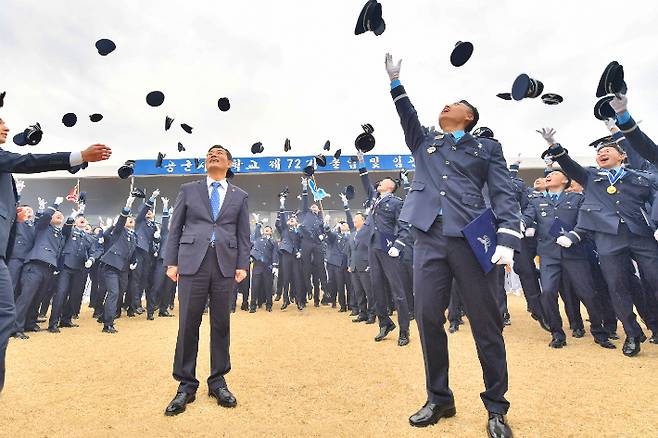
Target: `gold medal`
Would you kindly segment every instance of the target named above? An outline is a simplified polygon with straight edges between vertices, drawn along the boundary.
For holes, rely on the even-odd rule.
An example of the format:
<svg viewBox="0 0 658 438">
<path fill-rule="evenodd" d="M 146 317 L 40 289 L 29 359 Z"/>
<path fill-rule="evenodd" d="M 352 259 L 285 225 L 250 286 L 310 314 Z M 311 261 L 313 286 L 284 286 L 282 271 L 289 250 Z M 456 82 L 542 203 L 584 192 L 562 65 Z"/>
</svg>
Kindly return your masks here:
<svg viewBox="0 0 658 438">
<path fill-rule="evenodd" d="M 612 186 L 607 187 L 607 189 L 606 190 L 608 194 L 615 194 L 617 191 L 616 187 Z"/>
</svg>

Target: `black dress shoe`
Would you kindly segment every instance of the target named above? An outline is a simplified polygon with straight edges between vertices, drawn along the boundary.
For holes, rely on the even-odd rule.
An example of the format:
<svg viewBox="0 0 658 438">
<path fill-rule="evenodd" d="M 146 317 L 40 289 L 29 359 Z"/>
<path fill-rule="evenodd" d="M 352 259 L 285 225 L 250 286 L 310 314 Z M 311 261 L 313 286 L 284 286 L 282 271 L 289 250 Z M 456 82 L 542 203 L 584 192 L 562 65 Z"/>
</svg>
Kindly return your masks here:
<svg viewBox="0 0 658 438">
<path fill-rule="evenodd" d="M 13 334 L 12 333 L 12 337 L 18 339 L 26 340 L 29 339 L 29 335 L 28 337 L 24 332 L 17 332 Z"/>
<path fill-rule="evenodd" d="M 59 325 L 60 328 L 75 328 L 80 326 L 71 322 L 60 322 Z"/>
<path fill-rule="evenodd" d="M 352 320 L 353 323 L 357 323 L 364 322 L 368 321 L 368 317 L 365 315 L 359 315 L 358 317 Z"/>
<path fill-rule="evenodd" d="M 336 304 L 334 301 L 332 304 L 331 302 L 331 307 L 334 308 L 336 308 Z"/>
<path fill-rule="evenodd" d="M 616 349 L 616 346 L 613 344 L 607 339 L 595 339 L 595 343 L 599 345 L 604 348 L 609 349 Z"/>
<path fill-rule="evenodd" d="M 370 325 L 371 324 L 375 324 L 376 320 L 376 317 L 374 316 L 369 316 L 366 322 L 366 324 Z"/>
<path fill-rule="evenodd" d="M 256 313 L 256 311 L 257 311 L 255 307 L 251 307 L 253 308 L 250 308 L 249 313 Z"/>
<path fill-rule="evenodd" d="M 394 312 L 395 311 L 391 308 L 389 308 L 388 311 L 388 316 L 392 316 Z"/>
<path fill-rule="evenodd" d="M 233 408 L 237 406 L 237 401 L 233 394 L 226 388 L 217 388 L 213 390 L 209 390 L 209 396 L 214 397 L 219 405 L 228 408 Z"/>
<path fill-rule="evenodd" d="M 51 333 L 59 333 L 61 332 L 58 327 L 54 326 L 49 326 L 47 330 Z"/>
<path fill-rule="evenodd" d="M 296 304 L 296 305 L 299 311 L 303 311 L 304 309 L 304 305 L 299 303 Z"/>
<path fill-rule="evenodd" d="M 505 417 L 501 414 L 493 413 L 489 413 L 489 417 L 487 425 L 487 433 L 490 438 L 510 438 L 513 436 L 511 428 L 506 424 Z"/>
<path fill-rule="evenodd" d="M 454 404 L 439 405 L 428 401 L 421 409 L 410 417 L 409 420 L 410 425 L 416 427 L 424 427 L 436 424 L 441 418 L 447 418 L 452 417 L 456 414 L 456 410 Z"/>
<path fill-rule="evenodd" d="M 585 330 L 581 328 L 577 329 L 574 329 L 572 332 L 572 336 L 575 338 L 581 338 L 585 336 Z"/>
<path fill-rule="evenodd" d="M 415 319 L 415 314 L 414 312 L 410 312 L 409 315 L 409 317 L 410 321 L 416 320 Z"/>
<path fill-rule="evenodd" d="M 608 338 L 614 340 L 618 340 L 620 339 L 616 331 L 611 331 L 608 336 Z"/>
<path fill-rule="evenodd" d="M 352 310 L 349 316 L 352 317 L 357 316 L 360 314 L 357 311 L 353 310 Z"/>
<path fill-rule="evenodd" d="M 284 303 L 281 307 L 281 310 L 285 310 L 289 305 L 291 303 L 285 302 Z"/>
<path fill-rule="evenodd" d="M 45 323 L 47 321 L 45 317 L 45 315 L 41 317 L 40 317 L 35 321 L 38 323 Z"/>
<path fill-rule="evenodd" d="M 28 327 L 26 327 L 24 331 L 29 332 L 38 332 L 42 331 L 41 327 L 35 324 L 35 325 Z"/>
<path fill-rule="evenodd" d="M 511 317 L 509 313 L 504 313 L 503 316 L 503 320 L 504 326 L 510 326 L 511 324 Z"/>
<path fill-rule="evenodd" d="M 147 320 L 154 320 L 155 318 L 154 319 L 154 314 L 150 313 L 148 313 L 147 316 Z"/>
<path fill-rule="evenodd" d="M 396 325 L 392 322 L 390 324 L 383 326 L 380 327 L 380 331 L 378 335 L 373 339 L 377 342 L 378 342 L 382 341 L 387 335 L 387 334 L 396 329 Z"/>
<path fill-rule="evenodd" d="M 168 310 L 163 311 L 165 312 L 159 312 L 158 315 L 160 317 L 174 317 L 175 315 L 170 313 Z"/>
<path fill-rule="evenodd" d="M 72 314 L 72 319 L 76 319 L 75 320 L 79 319 L 79 315 L 78 314 L 74 314 L 73 316 Z"/>
<path fill-rule="evenodd" d="M 115 334 L 119 331 L 115 329 L 114 326 L 104 326 L 102 330 L 102 332 L 111 334 Z"/>
<path fill-rule="evenodd" d="M 135 309 L 135 313 L 139 315 L 143 314 L 145 311 L 146 310 L 142 307 L 140 306 Z"/>
<path fill-rule="evenodd" d="M 178 392 L 174 398 L 169 404 L 166 408 L 164 412 L 165 416 L 174 416 L 180 414 L 186 410 L 186 405 L 195 401 L 195 395 L 182 392 Z"/>
<path fill-rule="evenodd" d="M 550 343 L 549 342 L 549 347 L 557 349 L 561 348 L 567 345 L 566 340 L 557 338 L 554 337 Z"/>
<path fill-rule="evenodd" d="M 97 319 L 103 316 L 102 312 L 99 313 L 95 312 L 94 312 L 92 316 L 93 319 Z"/>
<path fill-rule="evenodd" d="M 398 346 L 404 346 L 408 345 L 410 341 L 409 338 L 409 331 L 407 330 L 400 330 L 400 332 L 398 342 Z"/>
<path fill-rule="evenodd" d="M 102 315 L 100 316 L 96 319 L 97 323 L 102 323 L 100 324 L 104 323 L 104 320 Z"/>
<path fill-rule="evenodd" d="M 271 304 L 267 304 L 266 307 L 266 311 L 268 312 L 272 312 L 272 306 Z"/>
<path fill-rule="evenodd" d="M 646 336 L 642 333 L 640 336 L 632 337 L 627 337 L 623 345 L 622 350 L 623 354 L 628 357 L 632 357 L 638 355 L 641 349 L 640 344 L 647 340 Z"/>
<path fill-rule="evenodd" d="M 340 313 L 344 313 L 347 312 L 347 308 L 342 306 L 341 306 L 338 312 Z"/>
<path fill-rule="evenodd" d="M 280 301 L 281 297 L 281 295 L 276 295 L 274 301 Z"/>
<path fill-rule="evenodd" d="M 243 303 L 240 308 L 243 311 L 247 311 L 249 310 L 249 306 L 247 304 Z"/>
<path fill-rule="evenodd" d="M 658 334 L 654 333 L 650 339 L 649 337 L 649 343 L 654 344 L 658 344 Z"/>
<path fill-rule="evenodd" d="M 454 333 L 459 330 L 459 323 L 456 321 L 454 321 L 450 323 L 449 330 L 448 328 L 449 333 Z"/>
<path fill-rule="evenodd" d="M 136 315 L 136 311 L 131 308 L 130 307 L 127 311 L 127 316 L 130 317 L 135 317 Z"/>
</svg>

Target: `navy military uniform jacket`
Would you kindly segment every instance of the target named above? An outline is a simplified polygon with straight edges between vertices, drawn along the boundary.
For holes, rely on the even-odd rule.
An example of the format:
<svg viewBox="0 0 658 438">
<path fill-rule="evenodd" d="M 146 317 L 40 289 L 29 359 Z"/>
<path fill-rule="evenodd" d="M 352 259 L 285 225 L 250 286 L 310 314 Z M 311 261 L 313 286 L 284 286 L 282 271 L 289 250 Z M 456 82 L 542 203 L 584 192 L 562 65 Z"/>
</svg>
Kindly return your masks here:
<svg viewBox="0 0 658 438">
<path fill-rule="evenodd" d="M 585 199 L 581 193 L 572 193 L 562 192 L 555 203 L 550 196 L 535 197 L 530 200 L 523 213 L 523 220 L 527 228 L 532 227 L 536 229 L 535 236 L 538 242 L 537 252 L 540 257 L 556 259 L 569 258 L 585 258 L 586 254 L 581 244 L 577 243 L 568 248 L 564 248 L 556 243 L 556 237 L 550 234 L 550 230 L 557 218 L 572 228 L 576 228 L 579 209 Z M 567 234 L 570 229 L 561 234 Z"/>
<path fill-rule="evenodd" d="M 280 246 L 281 251 L 296 255 L 297 252 L 301 250 L 301 234 L 300 230 L 289 226 L 287 224 L 288 215 L 284 212 L 280 211 L 277 217 L 275 226 L 281 237 Z"/>
<path fill-rule="evenodd" d="M 35 225 L 35 232 L 36 232 L 34 244 L 27 256 L 25 261 L 40 261 L 48 264 L 54 267 L 58 267 L 58 259 L 65 241 L 62 229 L 52 226 L 50 223 L 53 214 L 56 210 L 50 206 L 39 218 Z"/>
<path fill-rule="evenodd" d="M 85 262 L 89 259 L 95 259 L 102 255 L 95 243 L 95 239 L 83 231 L 75 227 L 72 219 L 69 219 L 64 226 L 63 230 L 66 240 L 61 254 L 60 267 L 65 267 L 72 270 L 83 270 Z"/>
<path fill-rule="evenodd" d="M 160 236 L 158 252 L 157 259 L 158 260 L 163 262 L 165 258 L 166 250 L 166 242 L 168 237 L 169 231 L 169 220 L 170 218 L 168 210 L 164 210 L 162 216 L 162 221 L 160 229 Z"/>
<path fill-rule="evenodd" d="M 430 135 L 421 125 L 416 112 L 403 86 L 399 85 L 391 90 L 405 136 L 405 140 L 415 160 L 415 176 L 401 213 L 400 219 L 423 231 L 428 231 L 440 213 L 443 221 L 442 231 L 446 236 L 461 237 L 463 228 L 485 211 L 485 202 L 482 192 L 485 182 L 488 186 L 491 207 L 498 221 L 497 244 L 518 250 L 520 249 L 520 213 L 501 146 L 498 142 L 487 138 L 476 138 L 467 133 L 457 141 L 449 134 Z"/>
<path fill-rule="evenodd" d="M 32 221 L 26 221 L 21 223 L 16 223 L 15 226 L 12 246 L 9 252 L 9 257 L 15 259 L 24 260 L 34 245 L 34 240 L 36 235 L 35 226 Z"/>
<path fill-rule="evenodd" d="M 350 235 L 330 230 L 327 225 L 326 232 L 327 237 L 326 239 L 327 249 L 325 258 L 327 263 L 328 264 L 339 267 L 347 268 L 348 264 L 348 258 L 347 254 Z"/>
<path fill-rule="evenodd" d="M 133 258 L 134 252 L 137 246 L 137 238 L 135 233 L 125 228 L 127 218 L 130 211 L 124 208 L 117 222 L 112 230 L 109 237 L 110 244 L 109 248 L 101 258 L 102 262 L 120 271 L 126 271 Z"/>
<path fill-rule="evenodd" d="M 302 207 L 301 212 L 298 216 L 299 224 L 302 238 L 306 241 L 319 245 L 321 244 L 324 237 L 324 221 L 321 212 L 318 214 L 313 213 L 310 209 L 309 199 L 307 190 L 302 190 Z"/>
<path fill-rule="evenodd" d="M 257 223 L 252 238 L 252 246 L 250 255 L 254 259 L 270 267 L 278 265 L 278 247 L 273 238 L 262 235 L 261 229 L 263 224 Z"/>
<path fill-rule="evenodd" d="M 137 247 L 142 250 L 151 253 L 153 252 L 153 246 L 154 234 L 157 229 L 155 222 L 145 218 L 149 210 L 153 208 L 153 204 L 150 199 L 145 202 L 135 220 L 135 232 L 137 236 Z"/>
<path fill-rule="evenodd" d="M 577 233 L 578 229 L 594 232 L 617 235 L 619 223 L 625 223 L 633 234 L 649 237 L 653 235 L 653 228 L 647 213 L 644 209 L 647 202 L 652 202 L 655 194 L 655 190 L 647 174 L 636 170 L 626 169 L 626 175 L 615 184 L 617 191 L 613 194 L 609 194 L 607 190 L 610 185 L 607 174 L 604 170 L 591 167 L 585 169 L 568 156 L 562 146 L 558 145 L 550 149 L 554 158 L 566 173 L 584 187 L 584 200 L 580 208 Z"/>
</svg>

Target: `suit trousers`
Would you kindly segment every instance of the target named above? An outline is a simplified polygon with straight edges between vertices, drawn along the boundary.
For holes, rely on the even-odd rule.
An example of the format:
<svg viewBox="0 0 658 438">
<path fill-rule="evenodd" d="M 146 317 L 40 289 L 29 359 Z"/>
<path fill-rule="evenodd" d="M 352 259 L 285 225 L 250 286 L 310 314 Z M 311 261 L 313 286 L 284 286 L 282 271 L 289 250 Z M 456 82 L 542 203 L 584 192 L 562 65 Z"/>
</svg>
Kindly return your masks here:
<svg viewBox="0 0 658 438">
<path fill-rule="evenodd" d="M 347 269 L 346 267 L 327 264 L 328 284 L 330 301 L 335 303 L 337 299 L 341 309 L 347 308 L 346 290 L 347 284 Z"/>
<path fill-rule="evenodd" d="M 72 314 L 71 303 L 74 290 L 78 289 L 83 281 L 84 271 L 80 270 L 74 270 L 67 268 L 62 268 L 57 278 L 56 285 L 56 291 L 53 300 L 52 308 L 48 325 L 50 327 L 56 327 L 59 322 L 71 322 Z"/>
<path fill-rule="evenodd" d="M 285 276 L 284 283 L 284 303 L 289 303 L 290 301 L 288 293 L 295 297 L 296 302 L 302 304 L 306 302 L 306 293 L 302 285 L 303 279 L 302 268 L 302 264 L 301 260 L 296 258 L 295 255 L 282 251 L 282 256 L 280 265 L 284 270 Z"/>
<path fill-rule="evenodd" d="M 360 272 L 354 271 L 349 274 L 351 279 L 352 285 L 359 314 L 359 316 L 366 317 L 375 316 L 375 311 L 374 300 L 371 283 L 370 272 Z"/>
<path fill-rule="evenodd" d="M 12 281 L 14 298 L 16 298 L 20 292 L 20 280 L 22 269 L 24 265 L 24 259 L 10 258 L 6 265 L 8 269 L 11 281 Z"/>
<path fill-rule="evenodd" d="M 600 341 L 607 340 L 608 331 L 603 327 L 601 311 L 595 299 L 595 289 L 589 262 L 585 258 L 576 259 L 540 257 L 540 267 L 542 286 L 542 306 L 546 320 L 554 338 L 564 340 L 566 339 L 562 326 L 562 320 L 560 314 L 558 302 L 558 291 L 564 283 L 570 283 L 571 292 L 582 301 L 586 308 L 590 319 L 590 330 L 594 338 Z"/>
<path fill-rule="evenodd" d="M 72 284 L 72 288 L 69 299 L 64 306 L 61 320 L 64 322 L 71 322 L 74 315 L 79 315 L 81 308 L 84 293 L 87 281 L 89 271 L 83 268 L 79 272 Z"/>
<path fill-rule="evenodd" d="M 508 388 L 508 379 L 505 344 L 502 333 L 503 321 L 492 285 L 496 284 L 497 269 L 485 274 L 468 244 L 464 238 L 443 235 L 441 219 L 437 219 L 426 232 L 412 227 L 415 239 L 414 256 L 414 284 L 416 317 L 425 364 L 426 384 L 429 401 L 439 404 L 453 403 L 454 397 L 449 387 L 448 372 L 449 367 L 447 338 L 444 328 L 445 314 L 450 298 L 453 278 L 456 279 L 462 303 L 468 317 L 483 372 L 485 391 L 480 394 L 487 411 L 506 415 L 510 403 L 504 398 Z"/>
<path fill-rule="evenodd" d="M 639 236 L 631 233 L 626 225 L 621 223 L 618 229 L 618 234 L 614 235 L 602 233 L 594 233 L 594 239 L 599 252 L 599 258 L 602 271 L 610 292 L 615 312 L 622 325 L 627 336 L 632 337 L 640 336 L 643 332 L 636 319 L 636 315 L 633 311 L 632 291 L 630 282 L 631 268 L 630 258 L 635 260 L 649 288 L 646 293 L 658 293 L 658 247 L 658 243 L 651 237 Z M 602 247 L 606 251 L 601 251 Z"/>
<path fill-rule="evenodd" d="M 53 266 L 39 261 L 29 261 L 24 267 L 21 276 L 21 293 L 16 302 L 16 320 L 14 330 L 16 332 L 24 332 L 27 322 L 34 317 L 28 314 L 38 303 L 38 298 L 42 295 L 42 291 L 48 288 L 53 275 Z"/>
<path fill-rule="evenodd" d="M 5 262 L 4 258 L 0 257 L 0 393 L 4 387 L 5 373 L 5 358 L 8 341 L 14 329 L 15 319 L 15 313 L 14 290 L 9 270 Z"/>
<path fill-rule="evenodd" d="M 272 294 L 273 276 L 272 269 L 267 265 L 257 260 L 255 260 L 253 264 L 251 282 L 251 302 L 250 304 L 251 308 L 255 308 L 260 304 L 264 303 L 268 306 L 272 306 Z"/>
<path fill-rule="evenodd" d="M 391 318 L 388 316 L 386 290 L 384 283 L 388 283 L 392 297 L 393 303 L 397 310 L 397 316 L 400 330 L 408 330 L 410 318 L 405 290 L 402 281 L 402 267 L 400 258 L 389 256 L 385 251 L 375 248 L 372 244 L 369 249 L 369 263 L 372 287 L 375 295 L 376 310 L 380 327 L 388 325 L 392 323 Z"/>
<path fill-rule="evenodd" d="M 407 304 L 409 308 L 410 314 L 414 314 L 414 302 L 413 279 L 413 258 L 409 258 L 403 257 L 401 261 L 402 263 L 402 281 L 403 285 L 406 295 L 407 300 Z"/>
<path fill-rule="evenodd" d="M 189 394 L 195 394 L 200 383 L 196 378 L 196 365 L 198 352 L 199 334 L 199 329 L 206 304 L 209 298 L 210 332 L 210 375 L 208 379 L 208 386 L 211 391 L 227 385 L 223 376 L 231 370 L 229 350 L 230 340 L 230 297 L 235 282 L 234 277 L 222 277 L 215 249 L 209 247 L 197 273 L 193 275 L 180 275 L 178 280 L 179 296 L 179 327 L 173 366 L 173 378 L 180 382 L 179 391 Z"/>
</svg>

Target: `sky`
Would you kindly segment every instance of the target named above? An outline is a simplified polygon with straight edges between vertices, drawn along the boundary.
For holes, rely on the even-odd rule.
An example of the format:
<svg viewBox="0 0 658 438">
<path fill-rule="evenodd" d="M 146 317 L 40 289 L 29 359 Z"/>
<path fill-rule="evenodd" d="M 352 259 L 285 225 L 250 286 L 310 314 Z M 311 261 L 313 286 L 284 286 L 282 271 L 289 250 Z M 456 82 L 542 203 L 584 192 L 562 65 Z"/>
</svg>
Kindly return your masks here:
<svg viewBox="0 0 658 438">
<path fill-rule="evenodd" d="M 390 51 L 395 59 L 403 58 L 401 79 L 424 125 L 438 125 L 437 116 L 444 105 L 465 98 L 478 107 L 481 125 L 491 127 L 510 162 L 519 156 L 528 166 L 535 165 L 546 144 L 534 130 L 547 125 L 557 129 L 556 139 L 582 160 L 593 157 L 593 150 L 586 145 L 607 133 L 605 126 L 593 117 L 596 87 L 603 68 L 614 59 L 625 66 L 630 111 L 646 133 L 658 137 L 658 58 L 655 2 L 620 1 L 495 1 L 381 0 L 387 28 L 381 37 L 370 33 L 354 36 L 354 25 L 365 0 L 302 1 L 150 0 L 56 0 L 0 0 L 0 89 L 8 92 L 0 115 L 13 131 L 10 136 L 38 121 L 45 131 L 42 143 L 30 152 L 69 151 L 97 142 L 113 147 L 112 165 L 117 166 L 126 159 L 154 159 L 160 150 L 170 158 L 201 157 L 212 143 L 227 146 L 235 156 L 248 156 L 251 144 L 260 140 L 265 148 L 264 156 L 284 156 L 283 141 L 289 137 L 293 149 L 287 155 L 310 155 L 321 152 L 326 139 L 346 154 L 354 153 L 354 140 L 364 122 L 374 125 L 377 145 L 373 153 L 392 154 L 408 152 L 390 94 L 389 80 L 384 67 L 384 54 Z M 511 102 L 498 99 L 496 93 L 509 92 L 515 77 L 522 72 L 542 81 L 546 91 L 563 95 L 564 103 L 549 107 L 539 99 Z M 470 61 L 461 68 L 452 67 L 448 59 L 456 41 L 471 41 L 476 48 Z M 107 58 L 99 56 L 93 44 L 100 38 L 111 38 L 118 46 Z M 161 89 L 167 97 L 163 105 L 154 109 L 144 102 L 147 92 Z M 78 114 L 78 124 L 72 128 L 63 127 L 61 117 L 70 111 Z M 229 97 L 232 108 L 221 113 L 216 105 L 219 97 Z M 171 130 L 164 132 L 165 115 L 176 118 Z M 93 125 L 87 116 L 101 112 L 105 119 Z M 183 132 L 178 123 L 187 123 L 194 128 L 193 135 Z M 175 146 L 181 141 L 188 150 L 179 154 Z M 6 149 L 26 151 L 10 143 Z"/>
</svg>

